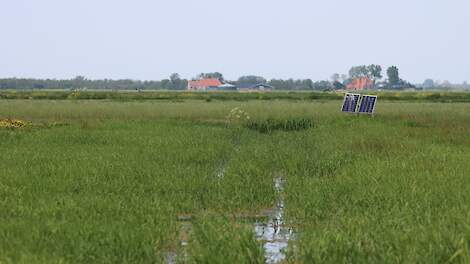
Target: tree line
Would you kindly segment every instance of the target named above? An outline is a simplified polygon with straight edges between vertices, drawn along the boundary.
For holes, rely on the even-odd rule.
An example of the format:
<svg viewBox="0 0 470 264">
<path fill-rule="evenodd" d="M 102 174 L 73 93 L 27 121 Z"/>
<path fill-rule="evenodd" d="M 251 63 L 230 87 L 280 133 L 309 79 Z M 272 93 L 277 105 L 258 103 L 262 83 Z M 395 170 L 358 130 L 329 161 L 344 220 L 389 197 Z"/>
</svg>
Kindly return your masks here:
<svg viewBox="0 0 470 264">
<path fill-rule="evenodd" d="M 333 74 L 330 80 L 313 81 L 312 79 L 272 79 L 268 80 L 262 76 L 250 75 L 240 77 L 235 81 L 226 80 L 221 72 L 201 73 L 191 80 L 210 78 L 215 78 L 227 83 L 234 84 L 235 86 L 243 84 L 266 84 L 271 86 L 278 90 L 332 90 L 343 89 L 356 78 L 365 77 L 372 79 L 382 88 L 396 88 L 394 89 L 413 87 L 413 86 L 399 77 L 398 67 L 394 66 L 389 67 L 386 72 L 388 78 L 380 83 L 382 77 L 382 66 L 373 64 L 368 66 L 364 65 L 352 67 L 347 74 Z M 154 81 L 144 81 L 127 79 L 117 80 L 106 79 L 100 80 L 90 80 L 83 76 L 78 76 L 72 79 L 65 80 L 49 79 L 32 79 L 10 78 L 0 79 L 0 89 L 22 89 L 26 90 L 43 89 L 67 89 L 71 90 L 82 89 L 105 90 L 183 90 L 187 89 L 189 80 L 183 78 L 177 73 L 173 73 L 166 79 Z"/>
<path fill-rule="evenodd" d="M 387 89 L 397 89 L 416 88 L 412 84 L 400 78 L 399 73 L 399 69 L 395 66 L 391 66 L 387 68 L 386 73 L 387 78 L 383 81 L 382 68 L 380 65 L 370 64 L 372 65 L 363 65 L 351 67 L 348 74 L 340 74 L 336 73 L 331 76 L 331 79 L 334 87 L 344 87 L 350 83 L 355 79 L 365 77 L 370 79 L 374 81 L 376 88 Z"/>
<path fill-rule="evenodd" d="M 103 79 L 105 80 L 92 80 L 88 79 L 83 76 L 78 76 L 72 79 L 65 80 L 49 79 L 36 79 L 14 78 L 8 78 L 0 79 L 0 89 L 36 90 L 45 89 L 61 89 L 76 90 L 81 89 L 104 90 L 183 90 L 187 89 L 189 79 L 180 78 L 179 74 L 174 73 L 167 79 L 155 81 L 144 81 L 127 79 L 119 80 Z M 267 84 L 279 90 L 323 90 L 332 88 L 330 81 L 314 81 L 310 79 L 272 79 L 268 81 L 264 78 L 259 76 L 242 76 L 236 81 L 225 81 L 223 75 L 208 73 L 197 78 L 216 78 L 222 81 L 236 85 L 244 83 L 255 84 Z"/>
<path fill-rule="evenodd" d="M 87 79 L 83 76 L 78 76 L 72 79 L 65 80 L 47 79 L 32 79 L 10 78 L 0 79 L 0 89 L 22 89 L 26 90 L 43 89 L 65 89 L 74 90 L 88 88 L 86 89 L 107 90 L 183 90 L 187 88 L 187 80 L 179 78 L 179 75 L 175 74 L 170 76 L 170 78 L 157 81 L 144 81 L 127 79 L 117 80 L 106 79 L 102 80 L 93 80 Z"/>
</svg>

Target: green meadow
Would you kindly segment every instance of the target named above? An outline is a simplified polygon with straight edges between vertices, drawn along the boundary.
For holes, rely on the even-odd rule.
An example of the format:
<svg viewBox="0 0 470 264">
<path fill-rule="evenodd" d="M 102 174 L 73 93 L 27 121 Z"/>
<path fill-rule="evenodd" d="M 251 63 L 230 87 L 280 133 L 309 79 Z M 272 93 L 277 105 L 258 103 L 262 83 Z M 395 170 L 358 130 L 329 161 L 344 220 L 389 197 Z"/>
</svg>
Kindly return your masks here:
<svg viewBox="0 0 470 264">
<path fill-rule="evenodd" d="M 282 227 L 292 232 L 282 250 L 282 263 L 470 263 L 470 105 L 466 99 L 453 100 L 452 94 L 413 96 L 396 94 L 378 102 L 375 116 L 342 114 L 339 95 L 285 95 L 229 95 L 221 101 L 219 94 L 195 94 L 198 100 L 187 97 L 153 98 L 146 100 L 118 100 L 114 98 L 80 98 L 83 94 L 68 95 L 58 98 L 36 98 L 32 95 L 3 93 L 0 103 L 0 118 L 25 120 L 29 124 L 21 128 L 0 128 L 0 263 L 265 263 L 268 249 L 265 239 L 260 239 L 255 230 L 255 223 L 267 223 L 282 199 Z M 234 108 L 242 110 L 242 115 L 229 115 Z M 277 180 L 282 181 L 282 189 L 276 186 Z"/>
</svg>

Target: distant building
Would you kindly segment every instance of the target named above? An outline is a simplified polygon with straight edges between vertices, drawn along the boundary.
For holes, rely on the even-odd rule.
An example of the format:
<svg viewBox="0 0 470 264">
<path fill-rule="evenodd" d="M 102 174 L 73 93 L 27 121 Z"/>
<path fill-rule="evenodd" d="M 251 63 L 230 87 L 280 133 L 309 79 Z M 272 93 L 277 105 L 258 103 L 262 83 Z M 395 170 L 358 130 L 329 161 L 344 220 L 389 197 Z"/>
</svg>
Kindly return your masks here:
<svg viewBox="0 0 470 264">
<path fill-rule="evenodd" d="M 224 84 L 218 79 L 212 78 L 214 79 L 209 79 L 193 80 L 188 82 L 188 90 L 196 91 L 215 90 L 220 86 Z"/>
<path fill-rule="evenodd" d="M 241 83 L 237 85 L 239 91 L 272 91 L 274 87 L 267 84 L 262 83 L 256 84 Z"/>
<path fill-rule="evenodd" d="M 236 91 L 237 89 L 238 88 L 234 85 L 229 83 L 225 83 L 219 86 L 215 89 L 212 90 L 225 91 Z"/>
<path fill-rule="evenodd" d="M 350 83 L 346 85 L 346 89 L 349 90 L 360 90 L 373 89 L 374 87 L 374 80 L 371 79 L 366 77 L 362 77 L 354 79 L 350 82 Z"/>
<path fill-rule="evenodd" d="M 205 79 L 188 81 L 188 85 L 187 90 L 194 91 L 238 91 L 236 90 L 243 91 L 269 91 L 273 90 L 273 87 L 267 84 L 263 83 L 244 83 L 235 85 L 228 83 L 224 83 L 218 79 L 212 78 L 210 79 Z"/>
</svg>

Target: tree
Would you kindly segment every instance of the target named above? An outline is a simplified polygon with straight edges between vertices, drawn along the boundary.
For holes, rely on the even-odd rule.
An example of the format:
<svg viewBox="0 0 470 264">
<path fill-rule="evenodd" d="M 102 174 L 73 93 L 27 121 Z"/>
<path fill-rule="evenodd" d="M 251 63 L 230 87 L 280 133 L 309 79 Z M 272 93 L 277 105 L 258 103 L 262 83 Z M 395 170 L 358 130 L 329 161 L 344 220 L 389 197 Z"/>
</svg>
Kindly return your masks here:
<svg viewBox="0 0 470 264">
<path fill-rule="evenodd" d="M 451 88 L 452 86 L 453 85 L 449 82 L 451 81 L 445 80 L 444 80 L 441 85 L 442 87 L 447 88 Z"/>
<path fill-rule="evenodd" d="M 387 69 L 387 71 L 388 81 L 390 85 L 397 85 L 400 83 L 399 72 L 398 68 L 396 66 L 392 66 Z"/>
<path fill-rule="evenodd" d="M 332 81 L 333 82 L 337 82 L 339 81 L 341 77 L 340 78 L 340 74 L 336 73 L 335 73 L 330 77 Z"/>
<path fill-rule="evenodd" d="M 174 73 L 170 75 L 171 88 L 173 89 L 180 90 L 186 89 L 187 85 L 187 80 L 181 79 L 179 74 L 178 73 Z"/>
<path fill-rule="evenodd" d="M 264 77 L 252 75 L 247 75 L 249 76 L 243 76 L 239 77 L 238 81 L 236 82 L 239 84 L 255 84 L 266 83 L 266 79 Z"/>
<path fill-rule="evenodd" d="M 358 66 L 353 66 L 355 67 L 351 67 L 351 68 L 348 73 L 349 73 L 349 77 L 352 78 L 358 78 L 360 75 L 360 71 Z"/>
<path fill-rule="evenodd" d="M 304 79 L 306 80 L 302 80 L 302 90 L 312 90 L 313 88 L 313 81 L 310 79 Z"/>
<path fill-rule="evenodd" d="M 463 88 L 468 88 L 468 82 L 466 81 L 464 81 L 462 85 Z"/>
<path fill-rule="evenodd" d="M 84 88 L 86 85 L 86 81 L 87 81 L 85 77 L 80 75 L 78 76 L 77 76 L 73 79 L 71 80 L 74 87 L 78 89 L 79 88 Z"/>
<path fill-rule="evenodd" d="M 431 79 L 426 79 L 423 83 L 423 87 L 426 88 L 433 88 L 435 85 L 434 81 Z"/>
<path fill-rule="evenodd" d="M 353 79 L 358 78 L 365 77 L 375 80 L 373 81 L 378 80 L 382 78 L 382 67 L 379 65 L 372 64 L 367 66 L 365 65 L 356 66 L 352 67 L 349 71 L 349 77 Z M 338 80 L 334 80 L 332 81 L 336 81 Z"/>
<path fill-rule="evenodd" d="M 169 89 L 168 90 L 172 88 L 171 80 L 167 79 L 163 79 L 162 81 L 161 79 L 160 85 L 161 83 L 161 88 L 165 89 Z"/>
<path fill-rule="evenodd" d="M 349 77 L 355 79 L 353 78 L 367 77 L 368 75 L 368 70 L 367 66 L 363 65 L 359 66 L 356 66 L 352 67 L 349 71 Z"/>
<path fill-rule="evenodd" d="M 202 73 L 198 75 L 198 78 L 201 79 L 218 79 L 222 81 L 224 80 L 223 74 L 219 72 L 214 72 L 210 73 Z"/>
<path fill-rule="evenodd" d="M 77 81 L 84 81 L 87 79 L 83 76 L 79 75 L 77 76 L 72 80 Z"/>
<path fill-rule="evenodd" d="M 313 84 L 313 88 L 316 90 L 328 90 L 332 88 L 332 84 L 328 81 L 318 81 Z"/>
<path fill-rule="evenodd" d="M 178 73 L 174 73 L 170 75 L 170 78 L 171 82 L 176 82 L 180 80 L 181 79 L 179 74 Z"/>
<path fill-rule="evenodd" d="M 380 65 L 376 65 L 372 64 L 371 65 L 367 66 L 367 77 L 368 77 L 374 80 L 378 80 L 382 78 L 382 68 Z"/>
</svg>

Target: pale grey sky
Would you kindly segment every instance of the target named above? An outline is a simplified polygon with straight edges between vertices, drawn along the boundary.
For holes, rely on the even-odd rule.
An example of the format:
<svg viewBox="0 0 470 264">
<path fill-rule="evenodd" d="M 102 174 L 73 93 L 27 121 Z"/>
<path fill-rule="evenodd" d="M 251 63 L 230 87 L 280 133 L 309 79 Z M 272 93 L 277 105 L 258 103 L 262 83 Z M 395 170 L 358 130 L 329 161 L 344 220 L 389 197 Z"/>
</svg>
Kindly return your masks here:
<svg viewBox="0 0 470 264">
<path fill-rule="evenodd" d="M 89 78 L 126 78 L 151 80 L 165 78 L 175 71 L 189 79 L 201 72 L 220 71 L 229 79 L 235 79 L 240 75 L 255 74 L 270 78 L 297 78 L 328 79 L 334 72 L 345 73 L 351 66 L 363 64 L 398 65 L 403 79 L 421 83 L 427 77 L 461 83 L 465 80 L 470 81 L 470 0 L 236 0 L 24 0 L 0 0 L 0 77 L 71 78 L 77 75 L 84 75 Z"/>
</svg>

